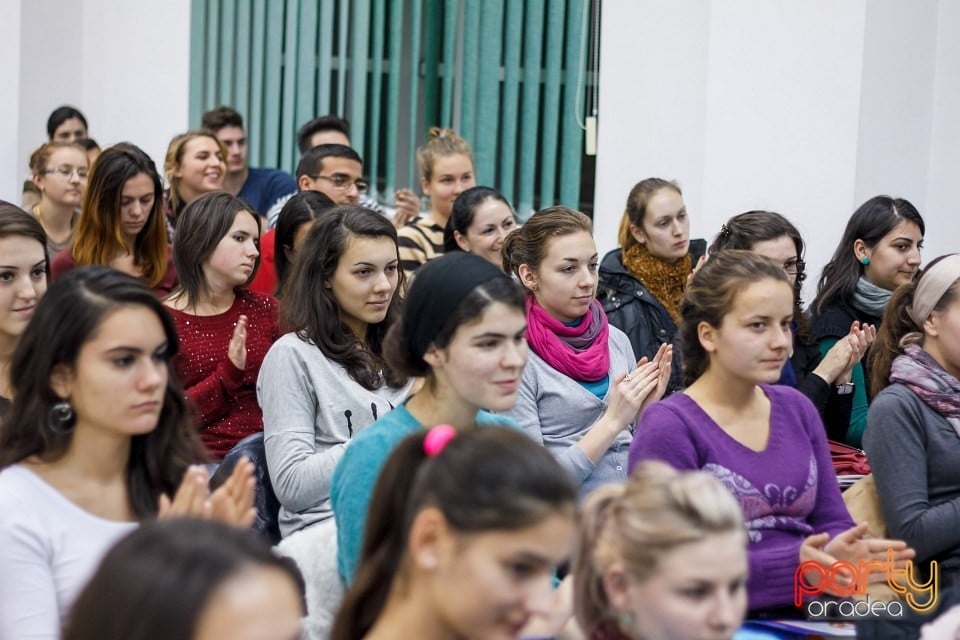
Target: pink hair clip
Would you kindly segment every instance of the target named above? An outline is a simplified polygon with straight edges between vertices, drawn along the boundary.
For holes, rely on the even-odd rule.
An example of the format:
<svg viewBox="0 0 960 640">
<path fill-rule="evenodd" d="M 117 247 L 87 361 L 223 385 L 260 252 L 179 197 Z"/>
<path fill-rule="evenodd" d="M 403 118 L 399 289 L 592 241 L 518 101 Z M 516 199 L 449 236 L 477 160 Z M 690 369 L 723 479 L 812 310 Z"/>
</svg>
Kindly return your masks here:
<svg viewBox="0 0 960 640">
<path fill-rule="evenodd" d="M 454 427 L 448 424 L 440 424 L 430 429 L 424 438 L 423 445 L 424 451 L 428 457 L 433 457 L 440 453 L 451 439 L 455 438 L 456 432 Z"/>
</svg>

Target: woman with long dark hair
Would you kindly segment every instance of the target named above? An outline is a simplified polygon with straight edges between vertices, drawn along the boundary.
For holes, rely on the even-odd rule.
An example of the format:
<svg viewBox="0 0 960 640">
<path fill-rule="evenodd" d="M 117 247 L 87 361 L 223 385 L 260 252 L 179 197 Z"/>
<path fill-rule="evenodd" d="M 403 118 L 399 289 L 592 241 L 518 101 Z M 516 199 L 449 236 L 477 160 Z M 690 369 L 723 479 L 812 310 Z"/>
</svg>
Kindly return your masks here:
<svg viewBox="0 0 960 640">
<path fill-rule="evenodd" d="M 46 248 L 46 236 L 40 224 L 35 218 L 11 203 L 0 201 L 0 265 L 0 322 L 0 423 L 5 420 L 9 412 L 12 395 L 12 386 L 10 374 L 11 360 L 17 344 L 47 287 L 49 268 L 49 260 Z"/>
<path fill-rule="evenodd" d="M 149 156 L 131 143 L 121 143 L 108 148 L 102 153 L 89 176 L 88 184 L 72 247 L 53 257 L 52 278 L 56 279 L 74 267 L 100 264 L 112 267 L 141 279 L 161 296 L 170 292 L 178 282 L 167 237 L 166 220 L 163 213 L 163 192 L 161 178 Z"/>
<path fill-rule="evenodd" d="M 257 388 L 264 417 L 265 446 L 272 484 L 281 503 L 280 524 L 284 536 L 332 517 L 329 501 L 331 477 L 351 438 L 404 401 L 412 382 L 386 366 L 383 357 L 384 336 L 399 316 L 399 292 L 402 281 L 394 226 L 383 216 L 363 207 L 346 205 L 332 209 L 310 229 L 296 263 L 281 308 L 281 323 L 292 330 L 280 338 L 269 350 L 261 366 Z"/>
<path fill-rule="evenodd" d="M 461 430 L 490 425 L 517 425 L 510 419 L 487 412 L 508 410 L 515 402 L 527 355 L 522 291 L 509 277 L 484 259 L 460 252 L 439 257 L 420 268 L 408 291 L 400 320 L 392 325 L 384 341 L 384 356 L 394 375 L 424 378 L 423 386 L 407 400 L 355 436 L 343 454 L 332 479 L 331 500 L 337 527 L 337 558 L 340 575 L 348 584 L 352 581 L 360 553 L 360 545 L 376 477 L 391 452 L 404 436 L 444 422 Z"/>
<path fill-rule="evenodd" d="M 824 268 L 818 282 L 817 294 L 811 305 L 811 335 L 823 355 L 847 335 L 854 321 L 879 328 L 885 307 L 896 287 L 912 282 L 920 266 L 925 224 L 917 209 L 906 199 L 877 196 L 862 204 L 853 214 L 831 259 Z M 864 360 L 855 364 L 852 370 L 853 405 L 849 424 L 843 439 L 854 446 L 860 446 L 867 423 L 867 413 L 870 399 L 876 390 L 870 388 L 864 372 L 869 368 L 869 354 Z"/>
<path fill-rule="evenodd" d="M 401 403 L 411 391 L 412 378 L 394 372 L 384 361 L 383 344 L 386 333 L 399 316 L 399 292 L 404 279 L 399 264 L 395 226 L 381 214 L 356 205 L 342 205 L 328 211 L 310 227 L 295 260 L 281 304 L 281 323 L 292 330 L 275 342 L 264 359 L 256 388 L 264 419 L 264 444 L 270 480 L 280 503 L 279 526 L 284 539 L 277 549 L 295 559 L 306 579 L 310 613 L 306 626 L 313 636 L 325 637 L 332 613 L 331 591 L 341 592 L 333 543 L 336 532 L 330 500 L 332 474 L 355 436 Z"/>
<path fill-rule="evenodd" d="M 791 325 L 794 337 L 791 357 L 785 364 L 778 383 L 796 387 L 813 402 L 822 417 L 830 439 L 844 441 L 849 423 L 853 397 L 852 375 L 854 366 L 859 363 L 877 334 L 874 325 L 853 321 L 848 334 L 822 355 L 818 346 L 810 337 L 809 319 L 804 312 L 801 296 L 802 284 L 805 279 L 804 242 L 799 232 L 791 222 L 778 213 L 756 210 L 733 216 L 722 227 L 709 249 L 711 255 L 723 250 L 746 250 L 762 255 L 783 266 L 794 287 L 794 315 Z"/>
<path fill-rule="evenodd" d="M 229 481 L 209 497 L 207 486 L 203 451 L 189 418 L 182 389 L 168 367 L 179 348 L 174 324 L 154 294 L 135 278 L 105 267 L 90 267 L 74 271 L 53 283 L 39 304 L 14 353 L 11 374 L 14 400 L 10 416 L 0 427 L 0 638 L 59 638 L 62 619 L 110 545 L 141 522 L 165 515 L 196 514 L 249 526 L 254 519 L 252 465 L 239 463 Z"/>
<path fill-rule="evenodd" d="M 174 260 L 179 277 L 179 286 L 165 301 L 177 326 L 183 352 L 174 360 L 189 398 L 199 409 L 201 438 L 213 456 L 219 460 L 243 438 L 262 430 L 262 413 L 256 397 L 256 381 L 264 355 L 279 335 L 276 299 L 244 288 L 255 276 L 259 263 L 259 216 L 238 199 L 224 191 L 201 195 L 184 209 L 179 218 L 174 241 Z"/>
</svg>

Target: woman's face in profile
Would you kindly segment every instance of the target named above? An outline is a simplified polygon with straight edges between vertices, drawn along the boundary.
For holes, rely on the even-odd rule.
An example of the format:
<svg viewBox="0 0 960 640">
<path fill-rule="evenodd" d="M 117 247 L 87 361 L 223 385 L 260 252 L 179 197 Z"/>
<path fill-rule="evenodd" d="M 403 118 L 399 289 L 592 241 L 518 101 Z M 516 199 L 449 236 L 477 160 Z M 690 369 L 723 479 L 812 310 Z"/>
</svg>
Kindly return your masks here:
<svg viewBox="0 0 960 640">
<path fill-rule="evenodd" d="M 303 614 L 299 592 L 289 575 L 279 569 L 271 567 L 252 566 L 229 578 L 211 595 L 198 620 L 193 640 L 220 640 L 227 638 L 234 640 L 299 640 L 302 631 L 301 618 Z"/>
</svg>

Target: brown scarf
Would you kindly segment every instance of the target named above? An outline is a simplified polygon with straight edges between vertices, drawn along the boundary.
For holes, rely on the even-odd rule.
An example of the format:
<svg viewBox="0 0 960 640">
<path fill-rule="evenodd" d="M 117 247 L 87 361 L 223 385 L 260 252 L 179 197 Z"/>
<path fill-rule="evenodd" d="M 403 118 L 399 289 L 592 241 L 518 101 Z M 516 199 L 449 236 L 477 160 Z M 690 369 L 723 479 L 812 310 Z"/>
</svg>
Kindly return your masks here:
<svg viewBox="0 0 960 640">
<path fill-rule="evenodd" d="M 643 244 L 636 243 L 622 253 L 622 261 L 629 273 L 646 287 L 655 299 L 659 301 L 676 324 L 680 323 L 680 306 L 685 290 L 687 279 L 692 270 L 692 261 L 689 253 L 675 263 L 668 263 L 652 255 Z"/>
</svg>

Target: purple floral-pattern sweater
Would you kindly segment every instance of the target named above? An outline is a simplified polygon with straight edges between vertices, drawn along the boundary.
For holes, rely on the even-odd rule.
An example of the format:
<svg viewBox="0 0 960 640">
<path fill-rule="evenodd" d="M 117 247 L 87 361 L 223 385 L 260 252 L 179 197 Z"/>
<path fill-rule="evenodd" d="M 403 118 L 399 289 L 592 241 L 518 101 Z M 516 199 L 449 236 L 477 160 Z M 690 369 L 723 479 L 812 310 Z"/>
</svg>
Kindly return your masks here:
<svg viewBox="0 0 960 640">
<path fill-rule="evenodd" d="M 629 470 L 648 458 L 662 460 L 681 470 L 703 470 L 717 477 L 740 502 L 749 533 L 749 565 L 748 596 L 750 609 L 759 609 L 790 606 L 793 600 L 794 574 L 799 563 L 799 547 L 804 538 L 815 533 L 828 532 L 833 536 L 855 525 L 842 500 L 820 417 L 810 400 L 791 387 L 761 385 L 771 404 L 771 425 L 768 443 L 763 451 L 754 451 L 729 436 L 686 394 L 678 393 L 649 407 L 643 414 L 629 453 Z"/>
</svg>

